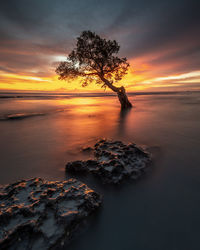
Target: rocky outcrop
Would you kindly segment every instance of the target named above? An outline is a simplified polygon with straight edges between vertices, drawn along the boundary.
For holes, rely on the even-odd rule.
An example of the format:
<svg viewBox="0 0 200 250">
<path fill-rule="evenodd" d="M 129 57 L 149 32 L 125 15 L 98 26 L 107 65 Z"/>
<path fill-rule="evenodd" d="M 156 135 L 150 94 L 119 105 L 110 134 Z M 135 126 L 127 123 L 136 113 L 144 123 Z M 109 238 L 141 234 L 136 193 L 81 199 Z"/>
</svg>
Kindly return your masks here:
<svg viewBox="0 0 200 250">
<path fill-rule="evenodd" d="M 148 167 L 151 162 L 150 155 L 141 148 L 132 143 L 127 145 L 126 145 L 120 141 L 113 141 L 101 140 L 95 144 L 93 149 L 94 153 L 94 159 L 85 161 L 76 161 L 70 162 L 66 164 L 66 173 L 85 173 L 89 172 L 97 176 L 101 179 L 103 183 L 112 183 L 116 184 L 127 178 L 131 178 L 135 179 L 139 178 L 144 171 L 146 167 Z"/>
<path fill-rule="evenodd" d="M 92 212 L 100 206 L 101 202 L 100 196 L 86 185 L 76 179 L 72 179 L 65 181 L 45 181 L 36 177 L 35 179 L 25 180 L 12 184 L 0 187 L 0 249 L 53 249 L 63 245 L 66 241 L 70 240 L 73 235 L 77 230 L 82 220 L 88 216 Z"/>
</svg>

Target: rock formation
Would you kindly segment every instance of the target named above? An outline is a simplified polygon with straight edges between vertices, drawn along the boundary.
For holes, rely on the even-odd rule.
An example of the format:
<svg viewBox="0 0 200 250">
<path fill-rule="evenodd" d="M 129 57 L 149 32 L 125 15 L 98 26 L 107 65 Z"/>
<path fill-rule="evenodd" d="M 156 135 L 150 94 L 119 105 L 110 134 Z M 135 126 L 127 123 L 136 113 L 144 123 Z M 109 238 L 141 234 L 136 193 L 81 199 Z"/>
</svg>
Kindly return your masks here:
<svg viewBox="0 0 200 250">
<path fill-rule="evenodd" d="M 149 154 L 134 144 L 130 144 L 126 145 L 120 141 L 113 141 L 101 140 L 95 144 L 93 149 L 94 151 L 94 159 L 90 160 L 82 161 L 76 161 L 70 162 L 66 164 L 66 173 L 86 173 L 88 172 L 93 174 L 100 178 L 103 183 L 112 183 L 116 184 L 127 178 L 131 178 L 136 179 L 141 176 L 147 166 L 151 163 L 151 159 Z"/>
<path fill-rule="evenodd" d="M 25 180 L 17 182 L 16 183 L 0 187 L 0 249 L 53 249 L 58 248 L 71 238 L 78 229 L 81 221 L 100 206 L 101 202 L 100 196 L 86 185 L 76 179 L 72 179 L 65 181 L 45 181 L 36 177 L 35 179 Z"/>
</svg>

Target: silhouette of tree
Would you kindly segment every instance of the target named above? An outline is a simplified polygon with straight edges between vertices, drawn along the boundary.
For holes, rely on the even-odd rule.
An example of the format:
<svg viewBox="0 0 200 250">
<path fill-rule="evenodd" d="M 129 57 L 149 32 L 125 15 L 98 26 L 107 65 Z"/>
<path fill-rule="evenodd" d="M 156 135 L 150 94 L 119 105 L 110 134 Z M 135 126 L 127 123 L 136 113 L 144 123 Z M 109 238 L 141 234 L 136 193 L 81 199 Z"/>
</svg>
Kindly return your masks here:
<svg viewBox="0 0 200 250">
<path fill-rule="evenodd" d="M 77 39 L 76 47 L 71 51 L 66 60 L 60 63 L 56 70 L 60 80 L 72 80 L 79 77 L 83 87 L 87 87 L 89 83 L 94 82 L 97 84 L 101 85 L 101 87 L 106 89 L 108 87 L 112 90 L 117 93 L 122 109 L 133 107 L 132 106 L 127 97 L 125 89 L 123 86 L 119 87 L 114 86 L 113 83 L 120 81 L 123 77 L 127 73 L 129 65 L 126 58 L 120 58 L 115 55 L 119 52 L 120 47 L 118 43 L 114 40 L 113 41 L 104 39 L 99 36 L 95 33 L 90 31 L 83 31 Z"/>
</svg>

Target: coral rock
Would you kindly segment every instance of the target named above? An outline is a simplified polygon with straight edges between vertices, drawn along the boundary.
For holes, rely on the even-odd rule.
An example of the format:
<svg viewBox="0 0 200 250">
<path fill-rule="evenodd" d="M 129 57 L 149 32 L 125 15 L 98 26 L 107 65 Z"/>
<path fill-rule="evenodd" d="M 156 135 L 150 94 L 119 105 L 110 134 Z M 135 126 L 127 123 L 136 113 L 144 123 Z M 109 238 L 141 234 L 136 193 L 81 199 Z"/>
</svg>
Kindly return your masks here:
<svg viewBox="0 0 200 250">
<path fill-rule="evenodd" d="M 126 178 L 136 179 L 140 177 L 145 168 L 148 167 L 151 162 L 151 158 L 149 154 L 134 144 L 130 144 L 126 145 L 120 141 L 113 141 L 101 140 L 95 144 L 93 149 L 94 153 L 95 160 L 80 161 L 76 161 L 67 163 L 66 168 L 66 172 L 80 173 L 81 172 L 89 172 L 97 176 L 105 183 L 119 183 Z"/>
<path fill-rule="evenodd" d="M 38 178 L 20 181 L 16 183 L 4 186 L 0 186 L 0 249 L 46 249 L 59 247 L 71 239 L 74 233 L 79 227 L 81 221 L 85 218 L 92 212 L 100 206 L 101 202 L 100 196 L 86 185 L 76 179 L 72 179 L 65 181 L 45 181 Z"/>
</svg>

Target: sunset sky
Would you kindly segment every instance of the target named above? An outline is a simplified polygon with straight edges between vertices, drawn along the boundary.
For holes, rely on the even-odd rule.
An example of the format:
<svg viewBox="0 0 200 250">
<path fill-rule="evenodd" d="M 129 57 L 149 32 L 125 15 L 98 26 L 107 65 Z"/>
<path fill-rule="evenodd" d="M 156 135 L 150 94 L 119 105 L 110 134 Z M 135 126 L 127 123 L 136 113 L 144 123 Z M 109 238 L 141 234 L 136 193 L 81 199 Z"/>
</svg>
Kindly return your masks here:
<svg viewBox="0 0 200 250">
<path fill-rule="evenodd" d="M 122 84 L 127 87 L 127 91 L 166 91 L 189 90 L 200 90 L 200 0 L 194 0 L 96 0 L 0 0 L 0 91 L 49 91 L 64 92 L 103 91 L 99 86 L 93 85 L 83 89 L 77 81 L 71 82 L 59 81 L 55 73 L 55 69 L 59 61 L 64 60 L 70 50 L 74 47 L 76 38 L 84 30 L 91 30 L 108 39 L 116 39 L 121 46 L 120 56 L 127 57 L 131 65 L 128 75 L 122 80 Z"/>
</svg>

